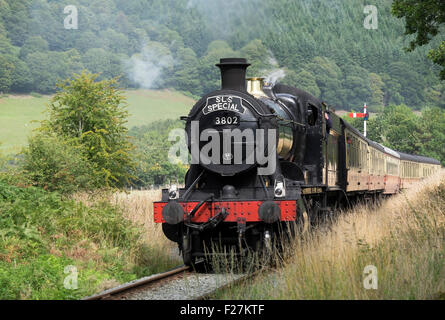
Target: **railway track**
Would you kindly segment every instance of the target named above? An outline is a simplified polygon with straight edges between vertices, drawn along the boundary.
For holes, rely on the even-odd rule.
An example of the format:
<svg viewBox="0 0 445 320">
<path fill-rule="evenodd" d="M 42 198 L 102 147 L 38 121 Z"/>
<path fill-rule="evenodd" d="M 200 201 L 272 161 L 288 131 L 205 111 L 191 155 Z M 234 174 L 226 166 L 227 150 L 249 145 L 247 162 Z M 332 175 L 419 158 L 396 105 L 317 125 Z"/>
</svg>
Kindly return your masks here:
<svg viewBox="0 0 445 320">
<path fill-rule="evenodd" d="M 217 290 L 244 280 L 251 277 L 256 274 L 240 274 L 222 273 L 218 274 L 206 273 L 197 273 L 191 267 L 185 266 L 180 266 L 171 270 L 132 281 L 91 296 L 83 298 L 82 300 L 202 300 L 210 298 L 213 293 Z"/>
</svg>

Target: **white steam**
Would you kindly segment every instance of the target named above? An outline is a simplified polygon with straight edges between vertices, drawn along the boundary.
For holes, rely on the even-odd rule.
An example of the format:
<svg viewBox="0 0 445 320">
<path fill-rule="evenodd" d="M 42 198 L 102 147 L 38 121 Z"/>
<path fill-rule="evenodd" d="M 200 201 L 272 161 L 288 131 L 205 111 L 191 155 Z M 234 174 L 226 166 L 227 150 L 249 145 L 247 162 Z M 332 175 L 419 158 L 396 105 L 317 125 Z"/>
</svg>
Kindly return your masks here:
<svg viewBox="0 0 445 320">
<path fill-rule="evenodd" d="M 265 81 L 274 85 L 280 80 L 283 79 L 286 75 L 286 71 L 285 73 L 284 69 L 279 68 L 279 64 L 278 62 L 271 51 L 269 51 L 268 63 L 270 67 L 266 69 L 261 71 L 262 74 Z"/>
<path fill-rule="evenodd" d="M 280 80 L 284 78 L 286 75 L 285 71 L 282 69 L 275 69 L 271 71 L 270 72 L 270 73 L 265 76 L 265 81 L 274 85 Z"/>
<path fill-rule="evenodd" d="M 275 68 L 279 67 L 279 63 L 278 62 L 271 51 L 269 49 L 269 56 L 268 61 L 269 65 L 270 65 Z"/>
<path fill-rule="evenodd" d="M 145 45 L 140 53 L 134 55 L 128 60 L 124 61 L 124 65 L 129 79 L 142 88 L 149 89 L 159 88 L 162 83 L 162 75 L 166 68 L 170 68 L 174 65 L 174 61 L 169 52 L 165 52 L 164 48 L 160 48 L 155 46 Z"/>
</svg>

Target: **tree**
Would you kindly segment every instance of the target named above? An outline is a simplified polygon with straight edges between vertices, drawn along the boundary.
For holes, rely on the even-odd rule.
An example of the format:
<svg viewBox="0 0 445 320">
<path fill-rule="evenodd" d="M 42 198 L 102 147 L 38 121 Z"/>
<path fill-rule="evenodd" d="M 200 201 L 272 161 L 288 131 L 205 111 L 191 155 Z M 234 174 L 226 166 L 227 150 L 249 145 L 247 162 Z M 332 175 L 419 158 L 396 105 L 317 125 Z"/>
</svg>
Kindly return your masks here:
<svg viewBox="0 0 445 320">
<path fill-rule="evenodd" d="M 429 43 L 433 37 L 437 36 L 440 30 L 441 25 L 445 23 L 445 6 L 443 1 L 437 0 L 394 0 L 392 7 L 392 14 L 399 18 L 405 18 L 406 23 L 405 30 L 406 35 L 416 34 L 416 38 L 410 42 L 410 44 L 407 50 L 412 52 L 417 46 L 422 46 Z M 434 62 L 442 66 L 442 70 L 440 74 L 441 79 L 445 79 L 445 41 L 443 41 L 438 48 L 430 50 L 428 57 Z"/>
<path fill-rule="evenodd" d="M 34 36 L 27 39 L 22 47 L 21 46 L 20 53 L 20 58 L 22 59 L 26 57 L 29 53 L 38 52 L 46 52 L 49 50 L 48 43 L 44 39 L 39 36 Z"/>
<path fill-rule="evenodd" d="M 0 92 L 9 92 L 9 90 L 13 82 L 13 80 L 12 75 L 15 67 L 14 66 L 11 62 L 9 58 L 8 60 L 5 56 L 0 56 Z"/>
<path fill-rule="evenodd" d="M 371 95 L 370 106 L 373 107 L 379 107 L 383 106 L 384 94 L 384 83 L 379 75 L 375 73 L 370 73 L 369 76 L 370 81 Z"/>
<path fill-rule="evenodd" d="M 15 49 L 16 49 L 4 35 L 0 34 L 0 54 L 7 55 L 14 55 L 15 53 Z"/>
<path fill-rule="evenodd" d="M 443 166 L 445 163 L 445 110 L 444 110 L 437 107 L 433 108 L 425 108 L 422 112 L 422 116 L 420 120 L 420 127 L 423 134 L 421 137 L 421 154 L 432 157 L 441 161 Z"/>
<path fill-rule="evenodd" d="M 79 35 L 75 42 L 75 48 L 81 52 L 85 53 L 86 52 L 90 49 L 92 48 L 96 48 L 101 45 L 100 44 L 100 40 L 94 33 L 90 31 L 86 31 Z"/>
<path fill-rule="evenodd" d="M 29 22 L 28 11 L 28 1 L 6 1 L 6 4 L 1 2 L 1 6 L 4 11 L 3 16 L 4 25 L 7 31 L 7 36 L 11 41 L 12 45 L 22 46 L 28 34 L 28 26 Z"/>
<path fill-rule="evenodd" d="M 88 50 L 82 57 L 82 62 L 85 68 L 89 70 L 92 73 L 100 73 L 99 80 L 108 79 L 121 76 L 123 72 L 122 68 L 121 63 L 123 59 L 120 59 L 118 55 L 108 52 L 101 48 L 94 48 Z"/>
<path fill-rule="evenodd" d="M 58 78 L 54 71 L 57 66 L 58 61 L 57 61 L 52 53 L 35 52 L 28 54 L 25 61 L 29 69 L 29 77 L 31 80 L 33 90 L 43 93 L 48 93 L 53 92 Z"/>
<path fill-rule="evenodd" d="M 430 60 L 425 58 L 429 49 L 424 46 L 411 53 L 403 53 L 404 39 L 398 34 L 403 32 L 404 22 L 398 19 L 380 19 L 378 32 L 363 29 L 363 8 L 353 0 L 308 1 L 304 0 L 232 0 L 217 4 L 206 0 L 128 0 L 123 2 L 117 0 L 75 1 L 71 3 L 78 8 L 79 30 L 66 30 L 63 26 L 65 1 L 35 0 L 0 0 L 0 55 L 15 56 L 27 64 L 32 85 L 10 85 L 10 91 L 35 91 L 54 94 L 56 82 L 82 70 L 82 64 L 92 72 L 101 72 L 101 79 L 123 75 L 120 84 L 126 87 L 135 87 L 151 70 L 158 74 L 151 88 L 172 88 L 200 95 L 219 87 L 219 71 L 214 66 L 222 57 L 245 56 L 252 65 L 247 71 L 249 76 L 263 76 L 275 68 L 285 69 L 287 77 L 284 81 L 306 88 L 329 104 L 350 108 L 367 101 L 371 108 L 381 105 L 383 90 L 383 105 L 403 103 L 418 109 L 425 105 L 442 106 L 441 91 L 436 88 L 440 83 Z M 431 41 L 431 46 L 438 49 L 428 55 L 435 63 L 442 64 L 445 48 L 437 37 Z M 374 0 L 380 12 L 389 12 L 393 3 L 386 0 Z M 300 72 L 304 70 L 314 75 L 316 86 L 311 77 L 306 80 Z M 132 76 L 144 69 L 138 81 L 131 81 Z M 74 58 L 74 54 L 65 55 L 75 48 L 80 58 Z M 396 2 L 417 4 L 418 0 L 404 0 Z M 383 88 L 375 75 L 372 79 L 370 73 L 380 76 L 384 84 Z M 151 58 L 144 59 L 144 52 L 154 52 Z M 167 54 L 157 52 L 159 47 L 164 47 Z M 27 69 L 20 65 L 20 74 L 24 74 Z M 129 60 L 140 65 L 126 65 Z M 430 16 L 436 17 L 438 10 Z M 426 0 L 421 3 L 434 3 Z"/>
<path fill-rule="evenodd" d="M 382 73 L 382 81 L 383 79 L 385 85 L 384 88 L 384 95 L 383 100 L 384 106 L 391 105 L 389 104 L 397 105 L 401 104 L 403 102 L 403 98 L 400 94 L 399 91 L 401 90 L 401 86 L 399 82 L 394 78 L 391 78 L 388 74 L 384 73 L 383 75 Z"/>
<path fill-rule="evenodd" d="M 342 96 L 338 94 L 341 90 L 341 79 L 343 76 L 341 69 L 331 60 L 327 58 L 318 56 L 312 59 L 311 63 L 307 66 L 307 70 L 310 70 L 315 77 L 317 85 L 321 92 L 320 98 L 325 101 L 332 105 L 341 106 L 343 103 Z"/>
<path fill-rule="evenodd" d="M 198 60 L 193 50 L 189 48 L 182 48 L 177 51 L 176 55 L 176 59 L 178 62 L 173 71 L 173 74 L 168 84 L 180 90 L 192 93 L 198 95 L 201 93 L 201 83 L 198 72 L 199 66 Z"/>
<path fill-rule="evenodd" d="M 316 82 L 315 76 L 309 71 L 303 69 L 298 74 L 291 70 L 287 71 L 285 78 L 281 82 L 284 84 L 290 85 L 306 91 L 316 97 L 320 96 L 321 92 Z"/>
<path fill-rule="evenodd" d="M 247 75 L 255 77 L 264 76 L 264 73 L 269 69 L 274 68 L 271 62 L 272 59 L 270 51 L 267 48 L 262 42 L 261 40 L 257 39 L 249 42 L 247 45 L 240 49 L 240 56 L 246 58 L 251 65 L 247 70 Z"/>
<path fill-rule="evenodd" d="M 353 107 L 357 107 L 363 105 L 364 102 L 370 101 L 371 95 L 371 90 L 369 84 L 369 80 L 366 73 L 366 76 L 347 76 L 343 82 L 343 85 L 346 90 L 346 96 L 344 102 L 346 106 Z"/>
<path fill-rule="evenodd" d="M 25 60 L 30 72 L 30 77 L 32 80 L 33 87 L 37 92 L 48 93 L 54 92 L 57 82 L 70 76 L 74 73 L 82 72 L 81 71 L 83 67 L 80 56 L 77 50 L 73 49 L 65 52 L 56 52 L 52 51 L 44 52 L 36 52 L 28 54 Z"/>
<path fill-rule="evenodd" d="M 430 50 L 428 57 L 430 59 L 435 63 L 439 65 L 443 66 L 443 68 L 440 72 L 440 76 L 443 81 L 445 78 L 445 41 L 443 41 L 438 48 L 434 50 Z"/>
<path fill-rule="evenodd" d="M 138 127 L 133 127 L 129 133 L 134 139 L 133 140 L 136 146 L 135 153 L 136 164 L 133 181 L 135 185 L 139 186 L 156 185 L 160 185 L 177 181 L 182 181 L 188 168 L 188 164 L 176 163 L 171 163 L 168 158 L 168 152 L 164 152 L 174 144 L 168 140 L 169 134 L 171 130 L 184 128 L 184 123 L 178 120 L 165 120 Z"/>
<path fill-rule="evenodd" d="M 11 77 L 12 77 L 11 92 L 29 92 L 31 88 L 32 82 L 29 76 L 29 69 L 25 63 L 17 57 L 13 56 L 9 56 L 10 61 L 14 66 Z"/>
<path fill-rule="evenodd" d="M 427 105 L 432 106 L 436 105 L 442 108 L 445 108 L 445 84 L 438 84 L 425 89 L 424 96 L 425 96 Z"/>
<path fill-rule="evenodd" d="M 60 91 L 55 94 L 48 107 L 49 120 L 43 121 L 41 131 L 49 133 L 53 133 L 80 146 L 89 162 L 92 163 L 95 174 L 101 186 L 110 187 L 121 187 L 127 184 L 130 178 L 130 173 L 133 167 L 133 162 L 129 153 L 133 147 L 128 138 L 125 124 L 128 113 L 125 108 L 125 98 L 116 87 L 117 79 L 96 81 L 98 75 L 82 72 L 71 79 L 57 85 Z"/>
<path fill-rule="evenodd" d="M 114 31 L 116 30 L 110 29 L 106 29 L 108 30 L 101 31 L 99 35 L 101 46 L 102 48 L 110 50 L 115 53 L 128 53 L 127 51 L 128 43 L 128 39 L 124 34 Z"/>
<path fill-rule="evenodd" d="M 388 68 L 389 73 L 393 79 L 399 79 L 400 86 L 399 93 L 404 97 L 404 103 L 412 107 L 417 106 L 419 107 L 424 99 L 423 94 L 423 89 L 425 85 L 425 81 L 423 77 L 407 64 L 402 62 L 394 62 L 389 65 Z"/>
<path fill-rule="evenodd" d="M 421 144 L 421 139 L 423 132 L 418 118 L 408 106 L 404 105 L 394 106 L 392 105 L 385 108 L 383 113 L 379 114 L 376 119 L 376 124 L 371 125 L 368 127 L 375 127 L 376 131 L 371 138 L 378 136 L 377 142 L 382 142 L 386 147 L 387 146 L 396 150 L 413 154 L 420 154 L 422 149 Z"/>
<path fill-rule="evenodd" d="M 219 40 L 210 43 L 207 50 L 206 55 L 202 57 L 199 61 L 199 78 L 202 84 L 203 92 L 209 92 L 220 88 L 220 74 L 219 70 L 214 65 L 220 62 L 220 58 L 227 57 L 231 57 L 235 56 L 234 50 L 229 46 L 227 42 Z"/>
</svg>

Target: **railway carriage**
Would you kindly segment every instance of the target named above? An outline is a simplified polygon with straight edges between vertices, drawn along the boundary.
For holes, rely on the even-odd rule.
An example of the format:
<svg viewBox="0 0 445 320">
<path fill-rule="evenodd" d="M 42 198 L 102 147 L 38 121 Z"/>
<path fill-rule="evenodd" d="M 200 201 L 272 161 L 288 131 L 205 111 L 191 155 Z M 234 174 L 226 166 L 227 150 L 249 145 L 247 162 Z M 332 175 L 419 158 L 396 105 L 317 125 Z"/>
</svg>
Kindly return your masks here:
<svg viewBox="0 0 445 320">
<path fill-rule="evenodd" d="M 383 194 L 393 194 L 398 193 L 401 187 L 400 170 L 400 154 L 393 150 L 383 146 L 385 154 L 385 163 L 384 190 Z"/>
<path fill-rule="evenodd" d="M 368 188 L 369 191 L 373 191 L 377 193 L 381 193 L 384 189 L 385 167 L 385 159 L 384 148 L 379 144 L 369 140 L 368 143 L 368 165 L 369 169 Z"/>
<path fill-rule="evenodd" d="M 424 178 L 432 175 L 436 173 L 440 168 L 440 162 L 434 159 L 422 157 L 423 159 L 420 165 L 421 167 L 421 172 L 422 178 Z"/>
<path fill-rule="evenodd" d="M 422 156 L 412 155 L 402 152 L 398 152 L 400 156 L 400 168 L 401 188 L 405 189 L 413 187 L 418 181 L 431 175 L 435 173 L 441 166 L 438 160 Z"/>
<path fill-rule="evenodd" d="M 346 149 L 347 165 L 346 169 L 347 175 L 346 192 L 350 192 L 367 191 L 369 187 L 369 177 L 368 154 L 368 141 L 361 133 L 346 122 L 342 120 L 344 127 L 346 139 L 345 138 Z"/>
<path fill-rule="evenodd" d="M 313 221 L 330 216 L 337 207 L 347 204 L 350 199 L 396 193 L 402 188 L 413 187 L 415 182 L 433 173 L 440 168 L 440 163 L 434 159 L 401 153 L 385 147 L 368 139 L 329 109 L 327 105 L 308 93 L 290 86 L 266 84 L 259 78 L 246 79 L 247 60 L 239 58 L 226 58 L 216 65 L 221 69 L 221 89 L 205 95 L 193 107 L 188 116 L 184 117 L 187 141 L 192 163 L 186 175 L 183 189 L 175 186 L 162 190 L 162 200 L 154 203 L 154 221 L 162 224 L 163 232 L 169 239 L 177 243 L 183 255 L 185 264 L 193 265 L 197 259 L 225 253 L 233 249 L 239 256 L 266 247 L 284 230 L 291 230 L 304 221 Z M 215 251 L 214 244 L 220 249 Z"/>
</svg>

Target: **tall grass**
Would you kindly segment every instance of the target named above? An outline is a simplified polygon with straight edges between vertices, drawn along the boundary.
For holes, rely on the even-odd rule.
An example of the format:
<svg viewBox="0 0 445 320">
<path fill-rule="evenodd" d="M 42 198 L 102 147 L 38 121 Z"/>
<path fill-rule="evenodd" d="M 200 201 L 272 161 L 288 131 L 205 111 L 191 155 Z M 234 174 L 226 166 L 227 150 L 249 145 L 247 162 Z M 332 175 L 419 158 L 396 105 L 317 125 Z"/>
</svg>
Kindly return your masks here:
<svg viewBox="0 0 445 320">
<path fill-rule="evenodd" d="M 121 192 L 111 193 L 107 192 L 99 194 L 78 193 L 73 198 L 91 207 L 99 198 L 122 211 L 122 218 L 129 222 L 140 231 L 139 236 L 135 245 L 135 249 L 127 252 L 127 259 L 137 266 L 138 270 L 138 276 L 148 275 L 164 271 L 182 263 L 182 258 L 180 257 L 177 245 L 166 238 L 162 231 L 162 225 L 154 223 L 153 210 L 153 202 L 161 199 L 161 190 L 137 190 L 129 192 Z"/>
<path fill-rule="evenodd" d="M 348 212 L 344 212 L 328 226 L 323 226 L 297 237 L 285 253 L 285 258 L 281 268 L 272 274 L 266 274 L 249 283 L 218 293 L 217 298 L 227 299 L 445 299 L 445 172 L 443 172 L 420 183 L 414 188 L 384 201 L 380 206 L 361 205 Z M 367 265 L 375 266 L 377 271 L 377 289 L 366 289 L 364 285 L 365 276 L 364 270 Z"/>
<path fill-rule="evenodd" d="M 150 249 L 147 256 L 138 258 L 146 259 L 147 263 L 156 263 L 162 272 L 169 267 L 182 263 L 182 259 L 179 255 L 179 252 L 177 244 L 167 239 L 163 233 L 161 224 L 155 223 L 153 213 L 153 202 L 161 200 L 161 190 L 136 190 L 129 193 L 121 192 L 113 195 L 112 202 L 122 208 L 125 217 L 134 223 L 142 227 L 142 240 L 146 245 Z"/>
</svg>

